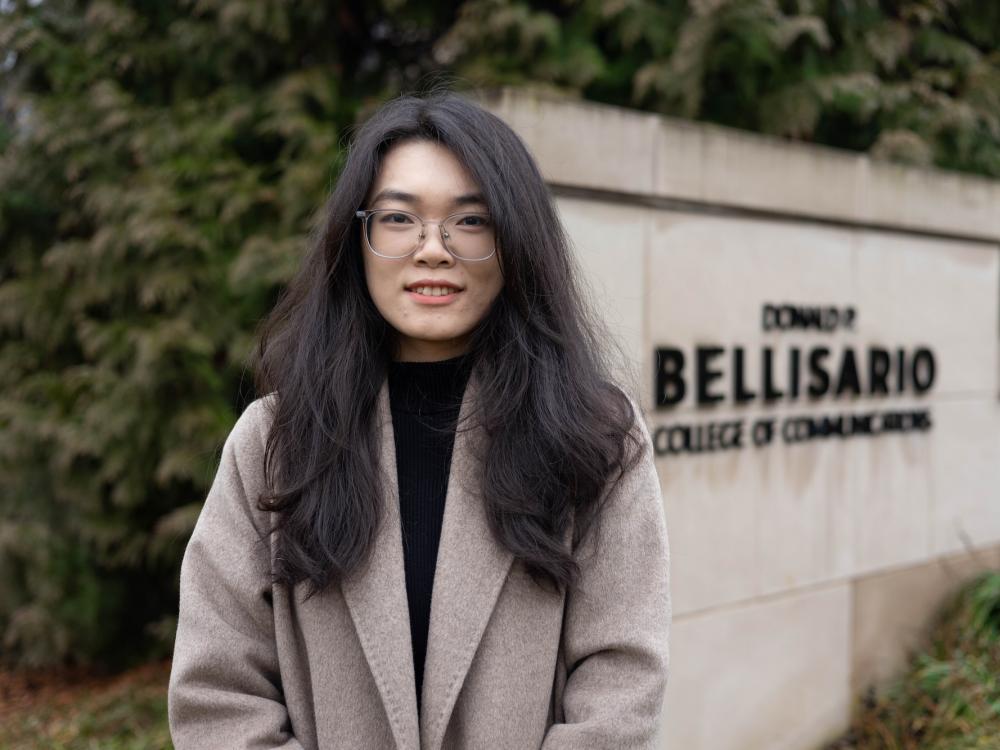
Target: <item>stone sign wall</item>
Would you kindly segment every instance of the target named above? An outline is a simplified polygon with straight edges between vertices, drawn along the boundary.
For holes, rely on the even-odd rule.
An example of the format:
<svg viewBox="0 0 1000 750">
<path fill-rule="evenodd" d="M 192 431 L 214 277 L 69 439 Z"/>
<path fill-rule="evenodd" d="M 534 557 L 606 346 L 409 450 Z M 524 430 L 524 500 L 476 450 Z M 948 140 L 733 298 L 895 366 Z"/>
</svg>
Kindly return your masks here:
<svg viewBox="0 0 1000 750">
<path fill-rule="evenodd" d="M 847 727 L 857 690 L 890 677 L 919 638 L 930 614 L 960 581 L 984 566 L 1000 566 L 1000 184 L 970 177 L 873 163 L 864 157 L 590 104 L 504 91 L 484 97 L 488 105 L 521 133 L 550 182 L 597 307 L 625 355 L 620 374 L 642 401 L 655 446 L 671 541 L 674 618 L 670 682 L 660 745 L 671 750 L 812 750 Z"/>
</svg>

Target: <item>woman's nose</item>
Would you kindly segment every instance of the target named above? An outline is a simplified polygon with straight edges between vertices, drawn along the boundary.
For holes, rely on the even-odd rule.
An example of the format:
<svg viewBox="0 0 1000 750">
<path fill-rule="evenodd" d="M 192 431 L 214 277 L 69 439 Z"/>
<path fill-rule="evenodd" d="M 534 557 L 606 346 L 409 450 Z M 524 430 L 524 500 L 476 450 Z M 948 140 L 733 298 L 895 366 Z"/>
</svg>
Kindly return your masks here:
<svg viewBox="0 0 1000 750">
<path fill-rule="evenodd" d="M 454 258 L 444 245 L 441 229 L 437 226 L 426 226 L 422 239 L 414 256 L 415 261 L 423 260 L 429 263 L 438 264 L 442 262 L 449 263 L 454 262 Z"/>
</svg>

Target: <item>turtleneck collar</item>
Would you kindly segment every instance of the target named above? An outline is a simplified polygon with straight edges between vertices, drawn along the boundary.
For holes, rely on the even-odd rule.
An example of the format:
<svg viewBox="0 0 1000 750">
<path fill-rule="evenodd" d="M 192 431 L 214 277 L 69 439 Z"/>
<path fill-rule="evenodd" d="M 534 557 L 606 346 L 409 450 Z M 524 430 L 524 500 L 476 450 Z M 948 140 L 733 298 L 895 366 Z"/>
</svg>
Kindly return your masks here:
<svg viewBox="0 0 1000 750">
<path fill-rule="evenodd" d="M 466 353 L 446 360 L 423 362 L 390 361 L 388 369 L 388 382 L 392 409 L 421 414 L 451 410 L 459 406 L 471 371 L 472 360 Z"/>
</svg>

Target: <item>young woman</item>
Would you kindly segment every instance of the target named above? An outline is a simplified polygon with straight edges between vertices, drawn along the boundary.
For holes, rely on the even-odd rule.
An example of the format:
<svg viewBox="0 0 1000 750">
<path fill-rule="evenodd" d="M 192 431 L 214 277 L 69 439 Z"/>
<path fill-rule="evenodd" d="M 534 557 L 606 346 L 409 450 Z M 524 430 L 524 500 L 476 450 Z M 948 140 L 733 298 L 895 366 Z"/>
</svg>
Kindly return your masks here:
<svg viewBox="0 0 1000 750">
<path fill-rule="evenodd" d="M 652 747 L 667 678 L 670 611 L 667 532 L 649 435 L 635 402 L 610 382 L 595 327 L 581 302 L 564 234 L 540 173 L 521 141 L 504 122 L 456 94 L 398 98 L 382 107 L 357 133 L 312 249 L 263 329 L 257 366 L 259 398 L 241 416 L 224 446 L 220 467 L 183 559 L 178 630 L 169 691 L 169 723 L 177 750 L 220 748 L 572 749 Z"/>
</svg>

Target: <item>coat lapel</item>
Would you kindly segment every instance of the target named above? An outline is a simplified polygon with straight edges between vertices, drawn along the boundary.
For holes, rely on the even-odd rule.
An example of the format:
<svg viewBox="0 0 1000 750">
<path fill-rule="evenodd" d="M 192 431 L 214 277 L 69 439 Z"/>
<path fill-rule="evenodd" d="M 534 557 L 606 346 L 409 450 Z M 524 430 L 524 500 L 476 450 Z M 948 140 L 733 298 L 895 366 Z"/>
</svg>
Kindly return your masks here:
<svg viewBox="0 0 1000 750">
<path fill-rule="evenodd" d="M 384 513 L 367 566 L 342 581 L 342 592 L 385 709 L 398 750 L 419 750 L 419 727 L 414 684 L 415 680 L 405 580 L 394 439 L 389 401 L 387 382 L 383 381 L 378 400 L 378 423 L 380 427 L 380 468 L 383 474 Z"/>
<path fill-rule="evenodd" d="M 474 451 L 483 438 L 481 428 L 470 429 L 470 413 L 479 385 L 473 372 L 463 398 L 455 438 L 433 586 L 428 641 L 423 682 L 420 721 L 416 710 L 415 681 L 403 558 L 395 448 L 387 381 L 383 381 L 378 400 L 378 416 L 381 432 L 380 465 L 384 473 L 385 511 L 368 566 L 342 581 L 342 591 L 388 717 L 398 749 L 439 750 L 457 698 L 514 557 L 494 540 L 485 515 Z"/>
<path fill-rule="evenodd" d="M 447 489 L 444 516 L 433 585 L 428 641 L 422 690 L 420 732 L 422 750 L 439 750 L 459 693 L 513 560 L 513 555 L 495 541 L 489 528 L 484 506 L 475 452 L 484 439 L 483 430 L 471 426 L 470 412 L 478 391 L 478 382 L 473 372 L 466 389 L 459 416 Z"/>
</svg>

